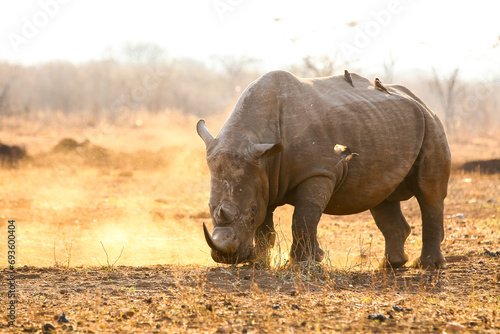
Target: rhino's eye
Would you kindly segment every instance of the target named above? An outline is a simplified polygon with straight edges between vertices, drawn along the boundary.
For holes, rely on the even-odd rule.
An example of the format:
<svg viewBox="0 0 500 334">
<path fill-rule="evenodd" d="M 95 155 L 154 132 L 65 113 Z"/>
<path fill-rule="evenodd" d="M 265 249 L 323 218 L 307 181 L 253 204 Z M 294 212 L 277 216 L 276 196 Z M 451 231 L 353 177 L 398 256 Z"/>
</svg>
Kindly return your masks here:
<svg viewBox="0 0 500 334">
<path fill-rule="evenodd" d="M 257 209 L 257 207 L 255 206 L 252 207 L 252 212 L 255 213 L 256 213 Z"/>
</svg>

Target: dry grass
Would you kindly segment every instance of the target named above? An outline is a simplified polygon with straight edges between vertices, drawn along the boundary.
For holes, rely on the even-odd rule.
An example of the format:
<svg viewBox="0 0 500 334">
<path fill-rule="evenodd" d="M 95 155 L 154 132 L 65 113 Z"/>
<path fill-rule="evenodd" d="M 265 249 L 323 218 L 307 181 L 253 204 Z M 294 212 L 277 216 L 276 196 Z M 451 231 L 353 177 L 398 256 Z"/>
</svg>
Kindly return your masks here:
<svg viewBox="0 0 500 334">
<path fill-rule="evenodd" d="M 261 270 L 251 266 L 222 266 L 212 263 L 201 229 L 201 222 L 208 219 L 209 174 L 204 161 L 204 147 L 194 129 L 197 119 L 174 114 L 155 116 L 140 113 L 115 126 L 88 127 L 79 120 L 65 118 L 44 120 L 46 127 L 35 121 L 29 123 L 4 118 L 0 136 L 8 144 L 25 144 L 32 159 L 22 162 L 18 169 L 0 169 L 2 214 L 0 237 L 5 240 L 7 219 L 16 219 L 18 242 L 18 305 L 15 331 L 40 332 L 44 323 L 53 323 L 59 332 L 71 329 L 81 332 L 159 332 L 225 333 L 324 332 L 441 332 L 454 321 L 472 332 L 500 332 L 500 284 L 496 282 L 500 258 L 483 254 L 485 250 L 500 251 L 500 176 L 454 172 L 450 182 L 445 214 L 446 238 L 442 245 L 450 268 L 436 273 L 406 268 L 394 272 L 375 269 L 383 252 L 383 239 L 369 213 L 342 217 L 324 216 L 320 222 L 319 239 L 328 256 L 323 264 L 299 270 L 286 265 L 290 242 L 291 206 L 280 207 L 274 216 L 278 226 L 278 244 L 273 251 L 274 262 L 271 268 Z M 415 199 L 403 203 L 403 210 L 413 230 L 406 247 L 411 257 L 417 257 L 421 247 L 420 215 Z M 498 150 L 488 138 L 474 141 L 476 146 L 451 144 L 455 156 L 468 160 L 485 158 L 477 155 Z M 81 141 L 90 139 L 92 146 L 70 152 L 53 152 L 52 148 L 62 139 L 68 137 Z M 223 122 L 223 118 L 206 121 L 210 129 L 215 134 Z M 65 329 L 53 319 L 64 312 L 70 320 Z M 7 308 L 6 291 L 2 289 L 0 307 Z M 386 321 L 367 319 L 370 314 L 382 314 Z M 0 320 L 0 331 L 5 331 L 6 319 Z M 2 280 L 10 275 L 6 268 L 0 274 Z M 123 247 L 123 253 L 114 267 L 110 265 L 118 258 Z M 4 264 L 6 253 L 2 251 L 0 259 Z"/>
</svg>

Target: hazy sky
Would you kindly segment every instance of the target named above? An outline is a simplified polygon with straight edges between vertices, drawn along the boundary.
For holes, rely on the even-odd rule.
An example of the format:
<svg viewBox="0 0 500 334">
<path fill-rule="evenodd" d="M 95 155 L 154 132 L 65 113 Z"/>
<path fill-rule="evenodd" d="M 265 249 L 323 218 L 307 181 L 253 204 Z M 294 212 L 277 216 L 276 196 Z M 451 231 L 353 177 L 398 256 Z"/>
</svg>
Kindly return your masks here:
<svg viewBox="0 0 500 334">
<path fill-rule="evenodd" d="M 433 66 L 444 72 L 459 66 L 465 75 L 491 79 L 500 77 L 500 46 L 494 47 L 499 43 L 500 27 L 500 1 L 396 0 L 344 1 L 322 0 L 297 1 L 293 0 L 274 1 L 254 0 L 131 1 L 62 0 L 12 1 L 0 0 L 0 59 L 16 63 L 31 64 L 51 60 L 67 60 L 75 62 L 102 59 L 105 49 L 113 46 L 116 50 L 127 42 L 153 42 L 165 49 L 169 57 L 189 57 L 207 61 L 212 55 L 229 54 L 242 55 L 262 59 L 261 65 L 264 70 L 283 68 L 307 55 L 327 54 L 336 57 L 340 65 L 348 59 L 354 67 L 378 71 L 391 54 L 396 61 L 396 69 L 400 71 L 427 71 Z"/>
</svg>

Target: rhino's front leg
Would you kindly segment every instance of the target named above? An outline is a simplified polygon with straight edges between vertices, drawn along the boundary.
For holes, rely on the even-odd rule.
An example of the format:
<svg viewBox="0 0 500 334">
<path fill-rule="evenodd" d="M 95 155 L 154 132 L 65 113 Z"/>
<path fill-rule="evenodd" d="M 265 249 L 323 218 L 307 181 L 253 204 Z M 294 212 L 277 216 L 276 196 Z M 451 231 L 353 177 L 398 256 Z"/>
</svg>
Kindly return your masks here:
<svg viewBox="0 0 500 334">
<path fill-rule="evenodd" d="M 317 238 L 317 226 L 321 216 L 330 199 L 334 186 L 334 182 L 330 179 L 326 177 L 315 177 L 306 180 L 298 186 L 295 194 L 293 203 L 295 207 L 292 223 L 292 230 L 293 240 L 290 255 L 291 262 L 297 262 L 314 260 L 320 262 L 323 258 L 324 252 L 320 249 Z"/>
<path fill-rule="evenodd" d="M 273 210 L 269 210 L 264 221 L 257 229 L 255 235 L 255 249 L 256 261 L 261 263 L 266 266 L 270 266 L 270 252 L 274 245 L 276 237 L 276 233 L 274 229 L 273 214 Z"/>
<path fill-rule="evenodd" d="M 385 255 L 381 265 L 384 267 L 398 268 L 404 265 L 408 260 L 408 256 L 404 250 L 404 244 L 411 231 L 410 227 L 402 213 L 400 202 L 390 202 L 386 200 L 370 210 L 378 227 L 384 235 L 385 241 Z"/>
</svg>

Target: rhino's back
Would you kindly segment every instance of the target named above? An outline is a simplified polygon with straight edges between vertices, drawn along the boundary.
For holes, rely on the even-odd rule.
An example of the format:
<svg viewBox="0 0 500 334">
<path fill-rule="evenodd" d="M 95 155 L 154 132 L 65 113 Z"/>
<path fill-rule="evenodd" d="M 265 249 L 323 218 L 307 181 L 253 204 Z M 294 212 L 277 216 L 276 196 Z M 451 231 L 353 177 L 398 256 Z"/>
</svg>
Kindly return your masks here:
<svg viewBox="0 0 500 334">
<path fill-rule="evenodd" d="M 386 199 L 403 180 L 416 160 L 421 148 L 425 132 L 425 119 L 426 107 L 404 93 L 400 94 L 395 88 L 390 95 L 374 89 L 373 84 L 360 76 L 352 74 L 354 88 L 347 83 L 342 76 L 305 80 L 296 80 L 295 84 L 289 84 L 286 88 L 286 99 L 281 100 L 280 131 L 285 146 L 281 156 L 280 185 L 282 194 L 290 192 L 303 180 L 316 176 L 325 176 L 335 179 L 338 185 L 325 212 L 335 214 L 348 214 L 366 210 Z M 348 162 L 335 167 L 340 158 L 334 151 L 335 144 L 345 145 L 360 155 Z"/>
</svg>

